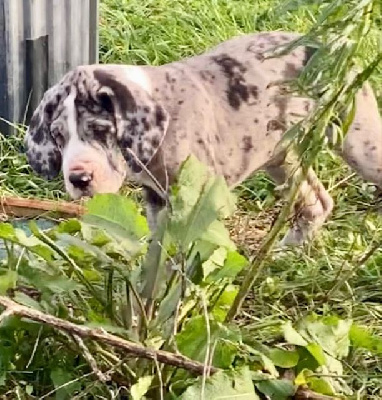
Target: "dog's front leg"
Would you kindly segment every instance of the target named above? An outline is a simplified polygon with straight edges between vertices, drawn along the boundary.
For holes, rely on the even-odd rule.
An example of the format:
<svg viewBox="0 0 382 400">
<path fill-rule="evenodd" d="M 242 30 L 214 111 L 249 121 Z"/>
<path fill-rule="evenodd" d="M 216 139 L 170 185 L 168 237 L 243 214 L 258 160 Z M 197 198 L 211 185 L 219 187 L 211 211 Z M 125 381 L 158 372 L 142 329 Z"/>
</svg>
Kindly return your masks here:
<svg viewBox="0 0 382 400">
<path fill-rule="evenodd" d="M 143 191 L 146 208 L 147 218 L 148 223 L 151 233 L 155 231 L 157 227 L 157 221 L 159 212 L 166 206 L 166 201 L 154 190 L 148 186 L 144 186 Z"/>
</svg>

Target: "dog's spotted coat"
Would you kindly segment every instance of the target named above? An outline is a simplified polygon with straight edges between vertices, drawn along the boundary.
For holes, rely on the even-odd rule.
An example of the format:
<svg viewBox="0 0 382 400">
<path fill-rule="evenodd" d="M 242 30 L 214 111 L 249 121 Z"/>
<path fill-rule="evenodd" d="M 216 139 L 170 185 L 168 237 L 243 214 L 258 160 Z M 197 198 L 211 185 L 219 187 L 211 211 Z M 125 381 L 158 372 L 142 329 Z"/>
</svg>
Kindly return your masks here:
<svg viewBox="0 0 382 400">
<path fill-rule="evenodd" d="M 191 154 L 210 166 L 211 170 L 223 176 L 231 187 L 236 186 L 256 170 L 265 169 L 278 184 L 283 184 L 291 171 L 291 165 L 285 161 L 285 154 L 274 150 L 287 128 L 305 116 L 312 106 L 311 100 L 286 94 L 277 82 L 296 77 L 312 55 L 312 48 L 299 47 L 289 54 L 278 58 L 264 59 L 264 52 L 295 39 L 299 35 L 283 32 L 270 32 L 237 37 L 227 41 L 201 55 L 158 67 L 149 66 L 97 65 L 79 67 L 65 75 L 60 82 L 48 90 L 32 118 L 26 139 L 28 160 L 35 171 L 47 178 L 54 178 L 62 168 L 67 190 L 74 199 L 100 192 L 117 192 L 127 177 L 144 186 L 148 207 L 150 224 L 154 228 L 156 214 L 164 204 L 162 195 L 145 170 L 144 165 L 165 189 L 171 184 L 181 163 Z M 382 125 L 374 95 L 369 85 L 365 84 L 356 97 L 356 116 L 341 150 L 343 158 L 364 178 L 382 187 Z M 311 169 L 302 186 L 297 205 L 299 212 L 293 226 L 284 239 L 285 244 L 300 243 L 311 237 L 324 222 L 333 208 L 333 201 Z"/>
</svg>

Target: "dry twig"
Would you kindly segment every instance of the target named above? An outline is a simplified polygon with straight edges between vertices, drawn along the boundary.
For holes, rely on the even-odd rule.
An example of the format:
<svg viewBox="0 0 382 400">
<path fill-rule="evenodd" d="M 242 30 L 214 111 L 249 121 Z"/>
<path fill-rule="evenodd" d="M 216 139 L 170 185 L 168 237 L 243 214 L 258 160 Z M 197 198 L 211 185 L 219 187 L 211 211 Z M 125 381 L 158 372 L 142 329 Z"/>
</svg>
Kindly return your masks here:
<svg viewBox="0 0 382 400">
<path fill-rule="evenodd" d="M 203 375 L 205 367 L 202 363 L 192 360 L 184 356 L 161 350 L 156 350 L 144 347 L 140 344 L 134 343 L 108 333 L 100 329 L 94 329 L 84 326 L 78 325 L 19 304 L 4 296 L 0 296 L 0 305 L 5 307 L 5 311 L 0 315 L 0 321 L 6 317 L 14 315 L 30 319 L 34 321 L 46 324 L 77 337 L 91 339 L 123 350 L 127 353 L 137 357 L 157 361 L 165 364 L 184 369 L 196 375 Z M 210 367 L 210 374 L 216 373 L 218 369 L 214 367 Z"/>
</svg>

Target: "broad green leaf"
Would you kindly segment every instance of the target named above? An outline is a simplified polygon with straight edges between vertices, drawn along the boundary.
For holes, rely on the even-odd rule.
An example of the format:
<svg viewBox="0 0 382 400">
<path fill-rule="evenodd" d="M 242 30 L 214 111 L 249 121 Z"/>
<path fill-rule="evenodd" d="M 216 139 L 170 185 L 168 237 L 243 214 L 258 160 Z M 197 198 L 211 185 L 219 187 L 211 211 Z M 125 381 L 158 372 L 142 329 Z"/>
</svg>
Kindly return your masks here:
<svg viewBox="0 0 382 400">
<path fill-rule="evenodd" d="M 207 348 L 208 339 L 206 322 L 204 316 L 196 316 L 188 321 L 181 332 L 176 337 L 176 341 L 178 349 L 181 353 L 190 358 L 202 362 L 204 361 Z M 209 321 L 210 327 L 210 343 L 215 349 L 213 361 L 214 366 L 222 368 L 228 368 L 231 364 L 237 352 L 236 345 L 241 342 L 241 336 L 238 331 L 234 331 L 215 321 Z"/>
<path fill-rule="evenodd" d="M 137 206 L 132 200 L 120 195 L 114 194 L 98 194 L 86 203 L 87 211 L 83 218 L 84 221 L 97 226 L 106 228 L 112 230 L 108 233 L 114 232 L 116 235 L 128 238 L 138 240 L 148 234 L 148 227 L 146 219 L 139 213 Z"/>
<path fill-rule="evenodd" d="M 73 234 L 81 231 L 81 222 L 75 219 L 69 219 L 69 220 L 62 222 L 56 227 L 57 232 L 62 233 Z"/>
<path fill-rule="evenodd" d="M 227 285 L 214 306 L 212 310 L 212 313 L 216 321 L 220 322 L 224 322 L 226 316 L 238 292 L 238 288 L 233 285 Z"/>
<path fill-rule="evenodd" d="M 295 394 L 296 389 L 294 385 L 290 381 L 284 380 L 264 380 L 255 384 L 258 390 L 269 398 L 273 400 L 286 400 Z"/>
<path fill-rule="evenodd" d="M 138 379 L 137 383 L 132 386 L 130 391 L 132 399 L 133 400 L 141 400 L 145 394 L 146 394 L 150 387 L 154 377 L 152 376 L 145 376 Z"/>
<path fill-rule="evenodd" d="M 336 394 L 335 391 L 332 386 L 328 380 L 324 378 L 320 378 L 312 376 L 311 376 L 307 378 L 308 387 L 313 391 L 320 394 L 327 395 L 331 396 Z"/>
<path fill-rule="evenodd" d="M 294 382 L 296 386 L 302 386 L 307 385 L 308 381 L 309 378 L 312 373 L 312 371 L 308 369 L 302 369 L 298 374 L 295 379 Z"/>
<path fill-rule="evenodd" d="M 67 234 L 61 234 L 56 237 L 59 241 L 58 243 L 69 246 L 68 253 L 75 258 L 77 258 L 76 255 L 78 255 L 78 250 L 82 251 L 84 256 L 87 253 L 93 256 L 96 256 L 100 261 L 107 262 L 112 262 L 113 260 L 103 251 L 98 247 L 90 244 L 85 241 Z"/>
<path fill-rule="evenodd" d="M 12 289 L 16 287 L 17 282 L 18 278 L 18 273 L 15 271 L 11 270 L 7 270 L 4 274 L 0 274 L 0 295 L 6 295 L 8 290 L 8 289 Z"/>
<path fill-rule="evenodd" d="M 193 255 L 189 256 L 187 262 L 186 268 L 188 280 L 189 278 L 194 284 L 198 285 L 203 281 L 204 275 L 203 270 L 203 266 L 200 253 L 196 252 L 195 256 Z"/>
<path fill-rule="evenodd" d="M 53 253 L 51 249 L 34 236 L 27 236 L 23 230 L 19 229 L 15 229 L 11 224 L 5 223 L 0 223 L 0 238 L 20 245 L 23 247 L 27 248 L 34 253 L 40 256 L 47 261 L 51 261 Z"/>
<path fill-rule="evenodd" d="M 228 231 L 223 222 L 216 220 L 211 223 L 206 231 L 201 235 L 200 239 L 219 246 L 224 247 L 231 251 L 236 250 L 236 246 L 234 242 L 230 239 L 230 235 Z"/>
<path fill-rule="evenodd" d="M 248 367 L 245 367 L 240 370 L 232 372 L 226 372 L 222 371 L 215 374 L 210 378 L 206 380 L 204 391 L 204 400 L 215 400 L 260 400 L 254 389 L 251 377 L 251 373 Z M 201 395 L 203 382 L 201 376 L 198 380 L 197 383 L 189 387 L 179 398 L 179 400 L 195 400 L 202 399 Z"/>
<path fill-rule="evenodd" d="M 307 347 L 298 347 L 296 351 L 298 352 L 299 356 L 299 361 L 296 367 L 297 374 L 298 373 L 302 370 L 307 369 L 305 370 L 315 371 L 320 365 L 320 364 L 316 359 L 306 348 Z"/>
<path fill-rule="evenodd" d="M 295 367 L 298 363 L 299 359 L 299 355 L 297 351 L 291 350 L 286 350 L 280 349 L 274 348 L 276 349 L 271 349 L 270 352 L 269 357 L 272 361 L 277 367 L 286 368 L 290 368 Z"/>
<path fill-rule="evenodd" d="M 204 277 L 206 277 L 212 273 L 216 270 L 222 269 L 223 266 L 227 255 L 227 251 L 225 248 L 221 247 L 214 251 L 210 258 L 202 264 Z"/>
<path fill-rule="evenodd" d="M 181 296 L 182 290 L 181 284 L 180 283 L 173 286 L 169 291 L 165 298 L 160 302 L 158 311 L 155 320 L 155 325 L 163 327 L 163 324 L 174 314 L 179 301 Z M 168 327 L 171 329 L 172 331 L 172 327 Z M 164 326 L 164 330 L 165 328 L 167 326 Z"/>
<path fill-rule="evenodd" d="M 167 214 L 166 210 L 162 210 L 158 217 L 158 227 L 154 233 L 142 266 L 142 274 L 144 285 L 142 292 L 142 296 L 152 302 L 157 299 L 157 297 L 162 295 L 164 287 L 166 283 L 166 267 L 165 263 L 168 257 L 166 249 L 169 244 L 170 240 L 166 230 L 167 218 Z"/>
<path fill-rule="evenodd" d="M 252 347 L 246 345 L 246 348 L 252 369 L 262 370 L 263 372 L 266 371 L 269 373 L 271 377 L 275 378 L 279 378 L 279 373 L 271 359 L 261 351 Z"/>
<path fill-rule="evenodd" d="M 382 354 L 382 338 L 378 336 L 374 335 L 363 328 L 359 326 L 353 324 L 350 330 L 350 340 L 352 345 L 356 348 L 362 348 L 367 350 L 377 355 Z"/>
<path fill-rule="evenodd" d="M 320 318 L 315 316 L 311 316 L 300 322 L 297 330 L 305 337 L 309 337 L 311 338 L 310 342 L 314 342 L 319 344 L 325 352 L 335 358 L 342 358 L 347 356 L 350 343 L 349 334 L 352 324 L 352 320 L 341 320 L 337 318 Z"/>
<path fill-rule="evenodd" d="M 177 183 L 172 188 L 172 197 L 171 201 L 173 210 L 173 216 L 175 220 L 182 220 L 184 217 L 189 215 L 197 202 L 205 184 L 210 177 L 207 167 L 202 163 L 197 160 L 194 156 L 190 156 L 181 165 L 177 178 Z"/>
<path fill-rule="evenodd" d="M 188 249 L 188 246 L 194 241 L 205 235 L 212 223 L 220 218 L 226 217 L 232 213 L 234 209 L 234 196 L 229 190 L 223 178 L 221 177 L 214 177 L 207 172 L 207 167 L 200 163 L 195 157 L 191 156 L 183 163 L 179 173 L 177 186 L 173 187 L 171 199 L 172 210 L 170 228 L 170 232 L 175 241 L 184 249 Z M 216 225 L 211 226 L 215 232 Z"/>
<path fill-rule="evenodd" d="M 307 346 L 308 342 L 293 328 L 291 322 L 289 321 L 283 325 L 283 331 L 285 339 L 288 343 L 300 346 Z"/>
<path fill-rule="evenodd" d="M 55 395 L 56 400 L 68 400 L 72 399 L 75 392 L 81 389 L 81 382 L 76 379 L 73 383 L 67 384 L 73 380 L 74 376 L 64 369 L 62 368 L 57 368 L 52 370 L 51 371 L 50 376 L 56 390 Z"/>
<path fill-rule="evenodd" d="M 40 311 L 44 311 L 39 302 L 38 302 L 29 296 L 21 292 L 16 292 L 14 298 L 15 301 L 20 304 Z"/>
<path fill-rule="evenodd" d="M 217 280 L 225 278 L 232 279 L 236 278 L 236 277 L 241 271 L 244 268 L 249 264 L 249 261 L 242 255 L 235 251 L 228 251 L 226 258 L 222 267 L 216 270 L 208 277 L 207 281 Z"/>
<path fill-rule="evenodd" d="M 340 376 L 343 375 L 343 366 L 341 362 L 336 358 L 328 354 L 325 355 L 326 361 L 325 366 L 327 367 L 328 371 L 328 373 L 332 374 L 336 374 Z"/>
<path fill-rule="evenodd" d="M 326 361 L 325 355 L 320 345 L 315 343 L 311 343 L 307 345 L 306 348 L 313 357 L 315 358 L 319 365 L 325 365 Z"/>
</svg>

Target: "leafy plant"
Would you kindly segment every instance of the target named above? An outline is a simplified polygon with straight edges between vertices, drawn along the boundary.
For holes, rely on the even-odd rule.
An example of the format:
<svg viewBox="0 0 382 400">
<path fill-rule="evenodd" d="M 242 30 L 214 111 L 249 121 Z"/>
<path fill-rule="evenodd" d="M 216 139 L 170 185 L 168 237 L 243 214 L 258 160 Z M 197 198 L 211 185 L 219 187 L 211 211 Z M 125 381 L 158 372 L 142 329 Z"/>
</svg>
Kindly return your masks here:
<svg viewBox="0 0 382 400">
<path fill-rule="evenodd" d="M 98 195 L 87 203 L 87 212 L 83 219 L 65 221 L 43 232 L 31 221 L 32 235 L 28 237 L 21 231 L 7 223 L 0 224 L 0 236 L 12 249 L 13 257 L 3 260 L 1 270 L 1 295 L 8 293 L 17 303 L 29 307 L 32 320 L 21 319 L 17 311 L 2 315 L 0 329 L 0 346 L 1 383 L 5 389 L 14 381 L 19 392 L 34 398 L 45 398 L 50 393 L 61 399 L 94 397 L 106 393 L 112 397 L 127 390 L 133 398 L 200 398 L 218 399 L 228 395 L 257 400 L 262 394 L 276 400 L 290 398 L 299 390 L 308 390 L 329 395 L 348 394 L 352 391 L 341 378 L 343 371 L 342 361 L 348 356 L 352 344 L 374 351 L 380 351 L 375 338 L 347 320 L 314 316 L 302 320 L 294 327 L 288 322 L 283 325 L 284 342 L 275 347 L 260 345 L 233 325 L 223 323 L 237 291 L 236 277 L 249 262 L 236 250 L 221 220 L 233 211 L 233 198 L 221 178 L 211 176 L 202 164 L 191 156 L 181 168 L 177 181 L 171 191 L 171 211 L 163 212 L 159 229 L 161 242 L 149 241 L 146 221 L 133 201 L 117 195 Z M 106 331 L 129 341 L 140 343 L 144 348 L 186 356 L 188 360 L 201 363 L 201 376 L 195 380 L 187 365 L 182 369 L 166 364 L 158 364 L 132 354 L 122 354 L 109 340 L 92 342 L 91 329 Z M 88 337 L 79 338 L 76 330 L 60 328 L 56 320 L 43 326 L 33 322 L 33 309 L 90 329 Z M 111 385 L 106 386 L 101 376 L 109 376 Z M 203 178 L 194 184 L 195 175 Z M 30 371 L 24 377 L 22 371 Z"/>
</svg>

